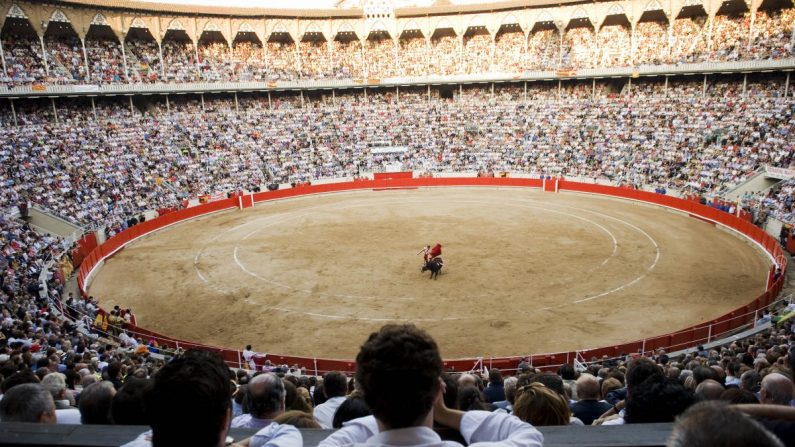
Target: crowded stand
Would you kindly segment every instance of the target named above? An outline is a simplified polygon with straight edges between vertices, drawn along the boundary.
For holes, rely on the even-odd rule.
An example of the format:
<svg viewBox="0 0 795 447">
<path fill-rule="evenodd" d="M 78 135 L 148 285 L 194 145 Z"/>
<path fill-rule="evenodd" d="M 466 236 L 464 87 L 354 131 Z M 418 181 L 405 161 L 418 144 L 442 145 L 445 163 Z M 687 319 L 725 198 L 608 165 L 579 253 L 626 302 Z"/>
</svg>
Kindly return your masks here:
<svg viewBox="0 0 795 447">
<path fill-rule="evenodd" d="M 421 33 L 417 32 L 409 35 L 405 38 L 399 39 L 399 46 L 398 55 L 400 66 L 399 73 L 405 76 L 413 77 L 426 75 L 428 73 L 429 55 L 429 43 Z"/>
<path fill-rule="evenodd" d="M 392 77 L 396 75 L 396 53 L 395 42 L 391 39 L 387 33 L 374 33 L 365 41 L 364 50 L 365 65 L 367 68 L 367 77 L 373 79 L 378 79 L 388 77 Z"/>
<path fill-rule="evenodd" d="M 127 82 L 120 44 L 113 38 L 103 38 L 101 39 L 86 39 L 86 50 L 89 63 L 89 74 L 92 83 L 101 84 L 115 84 Z"/>
<path fill-rule="evenodd" d="M 265 63 L 264 50 L 262 44 L 250 35 L 248 40 L 236 40 L 233 45 L 233 55 L 235 62 L 235 79 L 245 82 L 256 81 L 263 81 L 267 80 L 267 68 Z M 250 33 L 240 33 L 243 34 L 252 34 Z"/>
<path fill-rule="evenodd" d="M 3 44 L 6 54 L 6 73 L 1 82 L 9 86 L 42 83 L 62 84 L 127 82 L 122 75 L 125 57 L 131 82 L 258 81 L 340 78 L 357 79 L 367 76 L 377 79 L 405 76 L 448 75 L 535 70 L 571 70 L 665 64 L 779 59 L 793 57 L 791 24 L 795 15 L 792 8 L 756 11 L 752 25 L 751 13 L 719 14 L 712 18 L 694 13 L 690 7 L 688 15 L 676 18 L 669 29 L 667 19 L 643 20 L 633 29 L 619 16 L 611 16 L 597 29 L 585 18 L 573 19 L 563 32 L 563 40 L 554 24 L 544 22 L 535 25 L 527 38 L 518 26 L 510 25 L 493 37 L 484 27 L 469 27 L 461 38 L 451 28 L 436 29 L 430 39 L 430 46 L 420 31 L 408 30 L 395 42 L 387 32 L 375 31 L 361 41 L 353 32 L 342 32 L 327 42 L 322 35 L 307 37 L 296 43 L 288 33 L 274 33 L 263 49 L 256 36 L 246 36 L 252 32 L 240 32 L 229 46 L 217 30 L 210 32 L 212 39 L 199 42 L 198 48 L 183 31 L 169 30 L 162 42 L 163 68 L 160 67 L 160 49 L 146 29 L 132 28 L 126 38 L 126 53 L 122 54 L 121 47 L 112 37 L 86 40 L 89 74 L 80 41 L 65 24 L 59 24 L 59 35 L 45 37 L 47 70 L 42 59 L 40 42 L 34 37 L 22 37 L 11 29 L 3 31 Z"/>
<path fill-rule="evenodd" d="M 149 83 L 158 82 L 161 78 L 163 68 L 158 43 L 151 39 L 128 39 L 125 43 L 129 81 L 132 82 Z"/>
<path fill-rule="evenodd" d="M 370 158 L 366 142 L 386 140 L 412 149 L 400 159 L 405 169 L 432 172 L 461 171 L 506 171 L 607 180 L 616 184 L 645 185 L 698 194 L 715 194 L 741 181 L 763 164 L 788 167 L 791 160 L 791 118 L 794 104 L 783 96 L 783 78 L 771 75 L 747 84 L 744 94 L 742 79 L 713 77 L 704 92 L 703 81 L 671 80 L 668 84 L 639 80 L 623 86 L 602 82 L 529 83 L 525 93 L 523 84 L 501 85 L 499 89 L 473 85 L 450 90 L 451 98 L 436 97 L 384 89 L 341 92 L 313 104 L 302 92 L 246 96 L 236 107 L 232 96 L 178 97 L 168 104 L 140 103 L 133 116 L 124 101 L 101 104 L 96 116 L 88 102 L 56 103 L 57 124 L 50 101 L 16 101 L 16 125 L 2 128 L 3 168 L 15 189 L 49 210 L 81 224 L 104 222 L 115 229 L 144 211 L 172 207 L 204 194 L 261 188 L 267 183 L 299 183 L 324 178 L 342 178 L 383 169 L 383 164 Z M 6 111 L 3 122 L 12 122 Z"/>
<path fill-rule="evenodd" d="M 461 67 L 462 52 L 461 45 L 461 38 L 453 34 L 454 35 L 445 35 L 431 39 L 431 61 L 428 74 L 435 75 L 447 75 L 458 74 Z"/>
<path fill-rule="evenodd" d="M 486 32 L 478 33 L 464 36 L 463 46 L 464 44 L 463 55 L 464 55 L 462 63 L 464 68 L 465 74 L 481 73 L 490 71 L 492 56 L 492 42 L 491 35 Z"/>
<path fill-rule="evenodd" d="M 558 67 L 560 63 L 561 47 L 561 34 L 557 28 L 549 28 L 536 31 L 531 34 L 528 43 L 527 58 L 529 70 L 542 70 L 551 67 Z"/>
<path fill-rule="evenodd" d="M 521 29 L 515 30 L 512 29 L 505 32 L 498 33 L 495 41 L 493 62 L 495 71 L 502 72 L 519 72 L 523 70 L 526 65 L 527 56 L 526 55 L 526 49 L 525 36 Z"/>
<path fill-rule="evenodd" d="M 304 40 L 299 43 L 301 64 L 301 71 L 300 76 L 304 79 L 323 79 L 333 77 L 333 71 L 331 62 L 329 45 L 327 41 L 323 40 Z"/>
</svg>

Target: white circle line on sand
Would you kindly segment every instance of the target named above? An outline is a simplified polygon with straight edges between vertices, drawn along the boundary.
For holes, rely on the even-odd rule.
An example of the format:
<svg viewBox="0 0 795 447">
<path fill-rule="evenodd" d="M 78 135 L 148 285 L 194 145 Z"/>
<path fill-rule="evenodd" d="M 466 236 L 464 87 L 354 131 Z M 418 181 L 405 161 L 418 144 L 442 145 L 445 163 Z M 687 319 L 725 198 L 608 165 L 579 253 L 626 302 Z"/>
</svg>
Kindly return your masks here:
<svg viewBox="0 0 795 447">
<path fill-rule="evenodd" d="M 259 280 L 270 284 L 279 287 L 306 294 L 314 295 L 322 297 L 333 297 L 353 299 L 368 300 L 385 297 L 369 295 L 365 296 L 359 295 L 340 294 L 320 292 L 315 292 L 305 289 L 299 289 L 289 285 L 276 281 L 264 276 L 251 271 L 244 266 L 238 255 L 239 246 L 236 245 L 233 254 L 233 258 L 235 263 L 242 271 Z M 614 234 L 603 226 L 589 219 L 569 213 L 543 207 L 533 206 L 532 209 L 539 209 L 572 217 L 589 223 L 597 227 L 606 233 L 611 239 L 613 246 L 611 253 L 597 268 L 605 265 L 609 259 L 615 256 L 617 252 L 617 240 Z M 427 200 L 410 201 L 386 202 L 381 201 L 377 202 L 382 205 L 407 205 L 435 203 Z M 344 207 L 337 207 L 336 210 L 369 207 L 371 204 L 357 204 Z M 290 220 L 291 219 L 285 219 L 279 222 L 272 222 L 248 234 L 247 237 L 255 233 L 278 223 Z M 414 297 L 387 297 L 389 300 L 402 301 L 412 301 L 418 299 Z M 465 200 L 460 200 L 452 203 L 489 204 L 492 202 Z M 295 218 L 313 214 L 309 212 L 302 212 L 295 216 Z M 519 206 L 529 208 L 531 207 L 524 205 Z"/>
<path fill-rule="evenodd" d="M 620 286 L 602 293 L 560 305 L 541 308 L 536 310 L 547 310 L 585 302 L 605 296 L 627 288 L 640 281 L 654 269 L 660 258 L 659 246 L 647 233 L 636 226 L 621 219 L 582 208 L 563 206 L 563 208 L 592 213 L 620 222 L 640 232 L 649 239 L 654 246 L 656 251 L 655 259 L 649 268 L 641 275 L 629 282 Z M 290 312 L 310 316 L 333 319 L 348 319 L 366 321 L 406 321 L 406 318 L 381 318 L 333 315 L 302 311 L 281 307 L 271 306 L 266 308 L 286 312 Z M 613 242 L 613 249 L 611 255 L 600 264 L 605 265 L 617 252 L 617 241 L 613 233 L 597 223 L 583 217 L 549 208 L 535 205 L 533 208 L 570 216 L 590 223 L 605 231 L 611 238 Z M 239 259 L 238 254 L 239 246 L 235 246 L 233 256 L 236 264 L 246 273 L 258 279 L 293 290 L 311 294 L 311 291 L 295 289 L 290 286 L 275 282 L 247 269 Z M 421 318 L 411 318 L 412 321 L 422 321 L 426 322 L 475 319 L 479 317 L 451 317 L 427 319 Z M 382 297 L 371 296 L 363 297 L 351 295 L 337 295 L 313 292 L 318 296 L 332 296 L 350 298 L 361 298 L 370 299 Z M 278 222 L 272 222 L 267 225 L 247 234 L 244 239 L 249 237 L 263 229 L 276 224 Z M 427 199 L 419 201 L 400 201 L 395 204 L 405 204 L 428 203 Z M 490 202 L 462 200 L 455 203 L 491 204 Z M 367 204 L 356 204 L 344 208 L 354 208 L 372 205 Z M 304 212 L 291 217 L 293 218 L 312 213 Z M 525 202 L 538 203 L 530 200 L 519 200 L 520 203 Z M 389 204 L 379 199 L 378 205 Z M 234 227 L 237 229 L 254 221 Z M 331 205 L 321 205 L 312 209 L 320 208 Z M 279 221 L 286 221 L 292 218 L 287 218 Z M 342 209 L 336 206 L 335 210 Z M 264 219 L 256 219 L 260 221 Z"/>
</svg>

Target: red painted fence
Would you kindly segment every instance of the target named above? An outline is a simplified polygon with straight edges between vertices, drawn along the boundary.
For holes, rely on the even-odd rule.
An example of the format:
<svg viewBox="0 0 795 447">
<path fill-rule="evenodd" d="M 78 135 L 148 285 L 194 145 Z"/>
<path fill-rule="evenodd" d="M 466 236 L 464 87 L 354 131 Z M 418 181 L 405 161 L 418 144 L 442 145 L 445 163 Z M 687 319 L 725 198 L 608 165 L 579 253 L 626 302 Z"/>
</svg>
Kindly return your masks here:
<svg viewBox="0 0 795 447">
<path fill-rule="evenodd" d="M 479 178 L 410 178 L 405 175 L 382 176 L 378 179 L 318 185 L 303 185 L 299 188 L 254 193 L 254 202 L 261 202 L 305 195 L 367 189 L 470 186 L 486 186 L 542 188 L 546 191 L 569 191 L 597 194 L 639 201 L 669 207 L 738 231 L 762 247 L 778 262 L 782 272 L 786 271 L 788 259 L 776 240 L 759 228 L 744 220 L 717 209 L 688 200 L 632 189 L 568 181 L 559 179 Z M 625 353 L 650 352 L 662 347 L 670 352 L 708 342 L 728 332 L 753 323 L 756 311 L 763 309 L 777 297 L 783 285 L 784 274 L 764 292 L 746 305 L 713 320 L 667 334 L 622 344 L 587 350 L 532 355 L 529 362 L 537 368 L 551 368 L 580 359 L 588 360 L 606 355 L 612 357 Z M 137 225 L 114 236 L 88 254 L 78 272 L 78 283 L 84 294 L 86 283 L 102 261 L 135 239 L 167 226 L 202 215 L 238 207 L 237 197 L 175 211 Z M 157 340 L 161 347 L 199 348 L 220 353 L 230 366 L 242 367 L 242 358 L 239 350 L 204 345 L 163 335 L 143 328 L 127 325 L 128 332 Z M 301 365 L 311 372 L 322 374 L 334 370 L 350 372 L 355 368 L 354 360 L 321 359 L 269 354 L 256 359 L 260 365 L 266 358 L 275 364 Z M 479 367 L 495 367 L 506 370 L 515 369 L 522 357 L 512 357 L 485 359 L 471 358 L 444 361 L 445 367 L 459 371 L 467 371 Z"/>
</svg>

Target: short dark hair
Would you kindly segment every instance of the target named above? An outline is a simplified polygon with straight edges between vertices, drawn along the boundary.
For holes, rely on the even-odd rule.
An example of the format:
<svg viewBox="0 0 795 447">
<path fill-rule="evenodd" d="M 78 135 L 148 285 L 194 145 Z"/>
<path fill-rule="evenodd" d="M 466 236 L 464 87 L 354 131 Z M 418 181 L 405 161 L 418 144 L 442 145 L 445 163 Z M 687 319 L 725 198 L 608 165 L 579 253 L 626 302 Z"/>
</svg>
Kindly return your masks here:
<svg viewBox="0 0 795 447">
<path fill-rule="evenodd" d="M 390 429 L 404 428 L 416 425 L 430 412 L 440 387 L 439 381 L 442 371 L 442 361 L 437 344 L 426 332 L 411 324 L 405 325 L 385 325 L 381 330 L 370 335 L 357 356 L 357 368 L 356 379 L 361 386 L 365 400 L 375 416 L 379 420 Z"/>
<path fill-rule="evenodd" d="M 112 383 L 107 381 L 93 383 L 87 387 L 80 393 L 79 407 L 81 418 L 81 423 L 87 425 L 94 424 L 109 425 L 112 423 L 111 416 L 111 407 L 113 399 L 115 395 L 115 389 Z"/>
<path fill-rule="evenodd" d="M 342 427 L 343 423 L 357 418 L 371 415 L 372 412 L 361 395 L 355 394 L 345 400 L 338 408 L 334 415 L 332 425 L 333 428 L 337 429 Z"/>
<path fill-rule="evenodd" d="M 640 358 L 632 361 L 627 369 L 626 378 L 626 382 L 627 388 L 631 390 L 636 386 L 647 380 L 651 379 L 658 382 L 664 378 L 661 368 L 652 361 L 645 358 Z"/>
<path fill-rule="evenodd" d="M 680 414 L 696 401 L 692 392 L 686 388 L 678 381 L 673 379 L 653 380 L 647 380 L 633 388 L 626 401 L 625 413 L 625 422 L 630 423 L 674 422 L 676 416 Z"/>
<path fill-rule="evenodd" d="M 153 433 L 152 446 L 179 445 L 188 445 L 213 447 L 218 444 L 220 435 L 225 428 L 224 423 L 231 404 L 231 385 L 229 371 L 220 356 L 213 353 L 195 350 L 189 350 L 160 369 L 154 377 L 154 384 L 145 397 L 147 415 Z"/>
<path fill-rule="evenodd" d="M 500 385 L 498 384 L 503 384 L 503 378 L 501 372 L 498 368 L 493 368 L 489 370 L 489 383 Z"/>
<path fill-rule="evenodd" d="M 111 418 L 114 425 L 147 425 L 148 421 L 146 417 L 144 401 L 145 394 L 152 385 L 151 379 L 143 379 L 135 377 L 128 377 L 125 381 L 124 385 L 120 388 L 114 397 L 111 404 Z"/>
<path fill-rule="evenodd" d="M 576 380 L 576 373 L 574 367 L 570 364 L 563 364 L 559 369 L 559 375 L 565 380 Z"/>
<path fill-rule="evenodd" d="M 346 396 L 348 390 L 347 379 L 345 375 L 337 371 L 333 371 L 326 373 L 323 377 L 323 389 L 327 398 Z"/>
</svg>

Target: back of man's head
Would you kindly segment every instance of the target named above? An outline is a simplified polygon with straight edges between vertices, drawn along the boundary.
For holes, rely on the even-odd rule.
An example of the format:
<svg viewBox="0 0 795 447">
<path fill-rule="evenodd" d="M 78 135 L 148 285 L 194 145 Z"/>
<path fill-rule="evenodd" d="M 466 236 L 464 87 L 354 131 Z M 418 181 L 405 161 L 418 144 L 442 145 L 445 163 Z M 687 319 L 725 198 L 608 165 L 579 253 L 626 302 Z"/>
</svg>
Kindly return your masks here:
<svg viewBox="0 0 795 447">
<path fill-rule="evenodd" d="M 148 421 L 146 415 L 144 401 L 144 397 L 147 391 L 152 385 L 151 379 L 142 379 L 128 376 L 125 381 L 124 385 L 120 388 L 114 397 L 111 406 L 111 418 L 114 425 L 147 425 Z"/>
<path fill-rule="evenodd" d="M 697 400 L 718 400 L 722 394 L 725 390 L 725 389 L 718 381 L 711 379 L 706 379 L 698 384 L 695 391 Z"/>
<path fill-rule="evenodd" d="M 214 446 L 223 445 L 229 423 L 231 403 L 231 389 L 229 371 L 221 358 L 216 354 L 200 351 L 189 351 L 162 367 L 155 376 L 152 388 L 147 392 L 145 400 L 147 414 L 153 433 L 152 443 L 155 447 L 169 445 Z"/>
<path fill-rule="evenodd" d="M 273 419 L 284 412 L 286 391 L 283 381 L 276 375 L 272 373 L 266 373 L 254 377 L 248 384 L 247 391 L 245 398 L 245 406 L 253 417 L 261 419 Z"/>
<path fill-rule="evenodd" d="M 66 377 L 63 373 L 53 373 L 47 374 L 44 378 L 41 383 L 43 387 L 49 391 L 55 400 L 62 400 L 64 397 L 64 392 L 66 389 Z"/>
<path fill-rule="evenodd" d="M 79 407 L 82 424 L 111 424 L 111 405 L 116 392 L 112 383 L 107 380 L 102 382 L 94 383 L 85 388 L 80 395 Z"/>
<path fill-rule="evenodd" d="M 498 384 L 503 384 L 503 378 L 501 373 L 499 369 L 495 368 L 493 368 L 489 370 L 489 383 L 491 384 L 500 385 Z"/>
<path fill-rule="evenodd" d="M 645 358 L 640 358 L 632 361 L 627 370 L 626 377 L 626 382 L 627 388 L 631 391 L 636 386 L 651 378 L 658 381 L 663 379 L 662 371 L 659 366 L 650 360 Z"/>
<path fill-rule="evenodd" d="M 761 403 L 766 404 L 787 405 L 788 407 L 793 399 L 793 382 L 787 377 L 779 373 L 770 373 L 763 378 L 761 384 Z"/>
<path fill-rule="evenodd" d="M 598 400 L 600 393 L 600 385 L 597 378 L 589 374 L 581 374 L 576 383 L 576 387 L 579 400 Z"/>
<path fill-rule="evenodd" d="M 340 397 L 347 395 L 347 379 L 345 375 L 337 371 L 332 371 L 325 374 L 323 378 L 324 391 L 327 398 Z"/>
<path fill-rule="evenodd" d="M 0 421 L 5 422 L 30 422 L 55 423 L 56 421 L 54 401 L 51 394 L 39 384 L 27 383 L 15 386 L 6 392 L 0 402 Z"/>
<path fill-rule="evenodd" d="M 782 445 L 778 439 L 769 432 L 760 424 L 731 406 L 719 401 L 705 401 L 695 404 L 688 409 L 677 419 L 667 445 L 669 447 L 747 446 L 752 445 L 762 447 L 778 447 Z"/>
<path fill-rule="evenodd" d="M 425 332 L 413 325 L 386 325 L 378 332 L 372 334 L 362 347 L 357 357 L 357 371 L 356 378 L 361 387 L 366 402 L 377 419 L 388 428 L 395 429 L 420 425 L 431 410 L 440 388 L 439 378 L 442 372 L 442 361 L 436 342 Z"/>
</svg>

